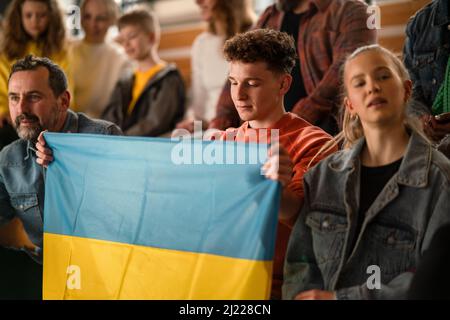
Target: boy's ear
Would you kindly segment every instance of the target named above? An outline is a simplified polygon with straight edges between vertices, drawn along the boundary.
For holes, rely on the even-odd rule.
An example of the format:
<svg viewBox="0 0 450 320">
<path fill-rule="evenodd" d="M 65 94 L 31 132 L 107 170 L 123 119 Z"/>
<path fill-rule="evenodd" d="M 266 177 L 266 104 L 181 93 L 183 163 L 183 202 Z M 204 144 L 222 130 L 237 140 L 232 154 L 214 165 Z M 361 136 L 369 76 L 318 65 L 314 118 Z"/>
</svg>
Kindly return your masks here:
<svg viewBox="0 0 450 320">
<path fill-rule="evenodd" d="M 290 74 L 286 74 L 282 76 L 280 90 L 281 95 L 286 95 L 289 90 L 291 86 L 292 82 L 292 77 Z"/>
</svg>

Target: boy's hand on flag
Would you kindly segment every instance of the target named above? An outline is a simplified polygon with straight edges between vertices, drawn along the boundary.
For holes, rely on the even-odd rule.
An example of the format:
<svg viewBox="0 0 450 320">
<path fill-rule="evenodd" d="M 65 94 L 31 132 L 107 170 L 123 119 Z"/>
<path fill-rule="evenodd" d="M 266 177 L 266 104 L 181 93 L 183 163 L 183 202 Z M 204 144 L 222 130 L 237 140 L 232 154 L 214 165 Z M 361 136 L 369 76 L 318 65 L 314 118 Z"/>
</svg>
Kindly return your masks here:
<svg viewBox="0 0 450 320">
<path fill-rule="evenodd" d="M 278 144 L 274 144 L 276 145 L 272 145 L 269 151 L 269 157 L 262 169 L 265 174 L 266 178 L 277 181 L 281 183 L 283 187 L 287 186 L 290 182 L 292 178 L 293 170 L 293 165 L 289 155 L 285 149 Z"/>
</svg>

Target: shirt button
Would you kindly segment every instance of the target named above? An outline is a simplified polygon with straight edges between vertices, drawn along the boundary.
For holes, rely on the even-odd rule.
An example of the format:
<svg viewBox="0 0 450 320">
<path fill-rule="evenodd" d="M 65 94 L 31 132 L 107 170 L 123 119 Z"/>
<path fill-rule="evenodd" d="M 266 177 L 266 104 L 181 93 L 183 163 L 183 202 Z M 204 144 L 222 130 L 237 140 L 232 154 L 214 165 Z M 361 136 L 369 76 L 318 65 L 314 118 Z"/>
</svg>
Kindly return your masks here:
<svg viewBox="0 0 450 320">
<path fill-rule="evenodd" d="M 432 84 L 434 85 L 438 82 L 437 81 L 434 77 L 432 80 Z"/>
<path fill-rule="evenodd" d="M 391 245 L 395 244 L 396 241 L 394 240 L 396 240 L 394 236 L 395 235 L 390 235 L 387 240 L 387 242 L 390 246 Z"/>
<path fill-rule="evenodd" d="M 19 207 L 21 210 L 25 207 L 23 205 L 19 205 Z"/>
<path fill-rule="evenodd" d="M 329 223 L 328 219 L 325 219 L 322 223 L 322 227 L 326 229 L 327 228 L 328 228 L 330 224 Z"/>
</svg>

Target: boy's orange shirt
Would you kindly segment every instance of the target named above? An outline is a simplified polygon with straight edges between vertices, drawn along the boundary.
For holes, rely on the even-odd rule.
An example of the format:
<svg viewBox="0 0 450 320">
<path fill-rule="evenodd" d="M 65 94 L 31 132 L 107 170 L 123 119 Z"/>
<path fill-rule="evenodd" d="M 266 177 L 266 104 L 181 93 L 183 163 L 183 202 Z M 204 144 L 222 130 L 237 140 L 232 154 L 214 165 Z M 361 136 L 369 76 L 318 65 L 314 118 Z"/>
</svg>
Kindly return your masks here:
<svg viewBox="0 0 450 320">
<path fill-rule="evenodd" d="M 318 151 L 322 148 L 324 144 L 332 140 L 332 137 L 324 131 L 292 113 L 288 112 L 278 121 L 272 127 L 265 129 L 254 129 L 249 126 L 249 122 L 245 122 L 238 128 L 231 128 L 221 132 L 220 140 L 230 141 L 259 143 L 263 142 L 272 143 L 276 141 L 270 141 L 271 137 L 271 130 L 278 129 L 279 144 L 287 151 L 293 164 L 293 176 L 291 182 L 287 187 L 302 201 L 304 196 L 303 177 L 307 170 L 312 167 L 328 155 L 338 150 L 337 146 L 324 153 L 317 155 Z M 279 221 L 278 228 L 274 260 L 274 265 L 272 289 L 272 298 L 281 298 L 281 287 L 283 279 L 283 268 L 286 250 L 290 234 L 293 226 L 298 216 L 298 214 L 289 221 Z M 268 135 L 266 138 L 261 138 L 261 130 Z"/>
</svg>

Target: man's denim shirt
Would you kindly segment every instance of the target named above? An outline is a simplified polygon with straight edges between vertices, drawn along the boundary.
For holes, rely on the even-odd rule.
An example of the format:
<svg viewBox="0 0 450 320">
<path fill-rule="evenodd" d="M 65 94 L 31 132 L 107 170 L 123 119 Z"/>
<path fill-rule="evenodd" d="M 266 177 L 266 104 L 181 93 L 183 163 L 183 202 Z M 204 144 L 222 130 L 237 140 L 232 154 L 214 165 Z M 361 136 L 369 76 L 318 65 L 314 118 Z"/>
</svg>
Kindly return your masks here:
<svg viewBox="0 0 450 320">
<path fill-rule="evenodd" d="M 427 5 L 412 17 L 408 23 L 406 30 L 407 37 L 405 42 L 404 53 L 405 64 L 409 71 L 414 87 L 414 98 L 428 108 L 423 109 L 426 113 L 430 113 L 431 107 L 439 89 L 444 80 L 448 60 L 450 56 L 450 32 L 449 27 L 450 23 L 449 0 L 436 0 Z"/>
<path fill-rule="evenodd" d="M 30 239 L 38 248 L 37 253 L 41 252 L 43 240 L 44 184 L 44 169 L 36 163 L 35 147 L 32 142 L 20 139 L 14 142 L 3 149 L 0 154 L 0 226 L 6 223 L 16 216 L 20 218 Z M 62 132 L 120 135 L 121 131 L 117 126 L 109 122 L 98 120 L 93 120 L 81 113 L 75 113 L 69 110 L 65 124 Z M 42 256 L 38 254 L 35 258 L 38 262 L 42 262 Z"/>
<path fill-rule="evenodd" d="M 366 213 L 360 233 L 355 234 L 359 204 L 360 186 L 360 153 L 365 143 L 365 139 L 360 139 L 353 148 L 335 153 L 321 162 L 307 173 L 304 178 L 305 198 L 303 208 L 292 232 L 286 257 L 283 291 L 283 298 L 292 299 L 300 292 L 312 289 L 335 291 L 338 299 L 391 299 L 404 298 L 415 269 L 420 258 L 438 227 L 450 221 L 450 161 L 442 154 L 434 149 L 418 134 L 412 133 L 407 150 L 398 171 L 385 186 Z M 376 284 L 369 277 L 375 272 L 369 266 L 379 267 L 381 289 L 372 289 L 371 284 Z M 356 246 L 350 247 L 356 237 Z"/>
</svg>

